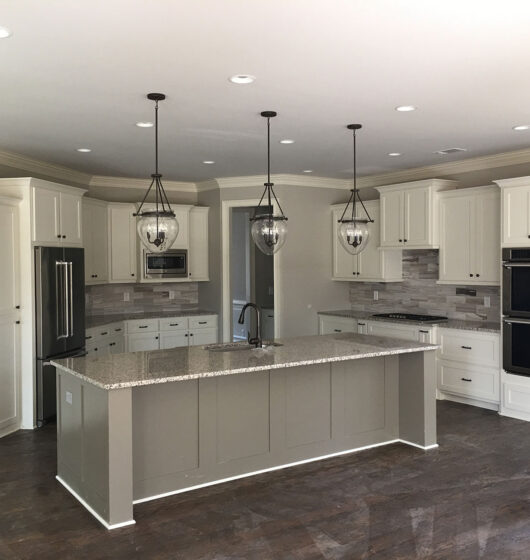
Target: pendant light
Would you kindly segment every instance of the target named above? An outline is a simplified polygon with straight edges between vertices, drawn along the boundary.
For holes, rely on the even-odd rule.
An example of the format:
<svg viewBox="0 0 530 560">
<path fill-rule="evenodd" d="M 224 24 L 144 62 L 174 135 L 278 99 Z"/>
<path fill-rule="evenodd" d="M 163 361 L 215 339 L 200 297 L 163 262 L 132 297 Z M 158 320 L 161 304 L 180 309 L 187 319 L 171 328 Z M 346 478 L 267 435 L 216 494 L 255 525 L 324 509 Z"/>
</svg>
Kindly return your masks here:
<svg viewBox="0 0 530 560">
<path fill-rule="evenodd" d="M 261 116 L 267 119 L 267 182 L 264 184 L 265 188 L 258 205 L 253 216 L 250 220 L 252 224 L 251 229 L 251 235 L 257 247 L 266 255 L 271 255 L 275 253 L 284 245 L 287 234 L 287 217 L 285 216 L 273 189 L 274 184 L 270 181 L 270 119 L 278 114 L 274 111 L 262 111 Z M 281 215 L 273 215 L 272 199 L 276 202 Z M 267 202 L 267 209 L 263 208 L 261 205 L 266 196 Z"/>
<path fill-rule="evenodd" d="M 170 249 L 178 235 L 179 227 L 175 214 L 170 205 L 161 180 L 162 176 L 159 172 L 158 165 L 158 103 L 166 98 L 165 94 L 157 93 L 149 93 L 146 97 L 150 100 L 155 101 L 155 173 L 151 175 L 152 179 L 151 183 L 137 211 L 134 215 L 138 217 L 137 226 L 138 234 L 143 244 L 148 251 L 161 253 Z M 142 210 L 147 198 L 154 186 L 155 194 L 155 210 L 149 209 Z"/>
<path fill-rule="evenodd" d="M 353 132 L 353 189 L 351 189 L 351 194 L 341 217 L 338 221 L 339 225 L 338 232 L 339 239 L 343 247 L 350 253 L 354 255 L 358 254 L 366 248 L 369 238 L 369 232 L 368 223 L 373 223 L 374 221 L 370 216 L 359 194 L 356 183 L 356 131 L 363 127 L 359 124 L 350 124 L 346 127 Z M 361 207 L 367 218 L 362 218 L 360 214 Z M 351 203 L 351 218 L 348 212 L 348 208 Z"/>
</svg>

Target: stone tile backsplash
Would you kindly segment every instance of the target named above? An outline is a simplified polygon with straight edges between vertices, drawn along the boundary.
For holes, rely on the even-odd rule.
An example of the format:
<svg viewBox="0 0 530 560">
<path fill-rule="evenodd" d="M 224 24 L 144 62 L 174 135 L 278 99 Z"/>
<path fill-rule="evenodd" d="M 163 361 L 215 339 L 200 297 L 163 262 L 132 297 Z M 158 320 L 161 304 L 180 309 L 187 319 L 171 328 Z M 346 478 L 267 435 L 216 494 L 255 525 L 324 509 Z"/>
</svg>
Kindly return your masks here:
<svg viewBox="0 0 530 560">
<path fill-rule="evenodd" d="M 129 283 L 121 284 L 113 284 L 86 286 L 85 296 L 87 316 L 104 315 L 111 315 L 117 313 L 150 312 L 157 311 L 173 311 L 178 312 L 196 310 L 198 306 L 198 284 L 194 282 L 184 283 L 136 284 Z M 170 300 L 170 291 L 174 297 Z"/>
<path fill-rule="evenodd" d="M 353 310 L 373 313 L 402 312 L 448 316 L 453 319 L 500 321 L 500 288 L 496 286 L 441 285 L 436 283 L 438 276 L 438 250 L 409 250 L 403 252 L 403 282 L 395 283 L 350 283 L 350 303 Z M 477 291 L 475 295 L 457 294 L 457 288 L 464 287 Z M 487 295 L 490 299 L 490 308 L 484 306 L 484 299 Z M 374 290 L 378 290 L 378 300 L 374 302 Z"/>
</svg>

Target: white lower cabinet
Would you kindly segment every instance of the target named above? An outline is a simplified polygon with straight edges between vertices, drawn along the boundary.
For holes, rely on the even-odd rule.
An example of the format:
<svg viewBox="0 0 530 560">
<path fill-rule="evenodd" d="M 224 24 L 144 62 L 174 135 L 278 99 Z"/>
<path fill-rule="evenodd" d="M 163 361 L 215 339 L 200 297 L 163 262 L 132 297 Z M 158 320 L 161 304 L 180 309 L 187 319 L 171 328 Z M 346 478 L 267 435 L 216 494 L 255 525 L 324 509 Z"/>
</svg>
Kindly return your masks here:
<svg viewBox="0 0 530 560">
<path fill-rule="evenodd" d="M 438 365 L 438 387 L 440 391 L 454 394 L 478 400 L 483 400 L 499 402 L 499 371 L 494 369 L 484 368 L 456 362 L 440 361 Z"/>
<path fill-rule="evenodd" d="M 319 315 L 319 334 L 322 335 L 346 332 L 357 332 L 357 320 L 353 318 L 333 316 L 329 315 Z"/>
<path fill-rule="evenodd" d="M 434 342 L 435 334 L 435 328 L 432 326 L 421 326 L 405 324 L 387 323 L 380 321 L 367 321 L 367 334 L 386 337 L 429 343 Z"/>
<path fill-rule="evenodd" d="M 210 328 L 206 328 L 202 329 L 197 328 L 189 331 L 189 345 L 192 346 L 204 345 L 209 344 L 213 344 L 217 342 L 217 329 Z"/>
<path fill-rule="evenodd" d="M 127 334 L 127 352 L 135 352 L 152 350 L 156 350 L 160 348 L 159 340 L 159 336 L 158 332 L 154 333 L 145 333 L 137 334 L 139 333 L 131 334 Z"/>
<path fill-rule="evenodd" d="M 501 407 L 500 414 L 528 421 L 530 421 L 530 378 L 511 374 L 504 372 L 502 374 L 502 390 Z"/>
<path fill-rule="evenodd" d="M 187 330 L 181 331 L 160 332 L 160 349 L 168 349 L 172 348 L 188 346 L 189 344 L 189 338 Z"/>
</svg>

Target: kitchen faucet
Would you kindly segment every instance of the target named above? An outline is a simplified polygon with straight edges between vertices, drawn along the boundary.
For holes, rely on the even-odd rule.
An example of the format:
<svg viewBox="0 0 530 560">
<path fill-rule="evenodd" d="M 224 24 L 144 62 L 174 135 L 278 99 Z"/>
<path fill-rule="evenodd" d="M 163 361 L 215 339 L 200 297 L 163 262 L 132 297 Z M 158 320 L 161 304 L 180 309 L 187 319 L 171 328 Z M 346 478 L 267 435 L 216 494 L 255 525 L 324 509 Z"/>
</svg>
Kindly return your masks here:
<svg viewBox="0 0 530 560">
<path fill-rule="evenodd" d="M 244 324 L 244 320 L 245 314 L 246 309 L 250 307 L 254 309 L 256 313 L 256 323 L 257 321 L 256 330 L 256 335 L 253 339 L 248 331 L 247 339 L 249 344 L 253 344 L 257 348 L 262 348 L 263 346 L 262 342 L 261 325 L 261 313 L 259 308 L 256 304 L 252 303 L 246 303 L 243 307 L 240 314 L 238 321 L 239 324 Z"/>
</svg>

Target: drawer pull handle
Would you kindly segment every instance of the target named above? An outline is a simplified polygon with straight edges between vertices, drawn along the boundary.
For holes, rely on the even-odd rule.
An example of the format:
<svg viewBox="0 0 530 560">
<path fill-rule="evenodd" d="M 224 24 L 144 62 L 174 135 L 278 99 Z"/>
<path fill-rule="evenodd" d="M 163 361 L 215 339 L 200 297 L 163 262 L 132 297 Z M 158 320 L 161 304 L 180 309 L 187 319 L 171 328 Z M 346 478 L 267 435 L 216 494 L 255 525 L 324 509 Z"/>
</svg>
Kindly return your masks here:
<svg viewBox="0 0 530 560">
<path fill-rule="evenodd" d="M 358 326 L 366 326 L 366 323 L 360 323 L 359 321 Z"/>
<path fill-rule="evenodd" d="M 342 332 L 342 330 L 338 329 L 334 329 L 334 332 Z"/>
<path fill-rule="evenodd" d="M 115 330 L 114 328 L 115 332 L 119 332 L 123 329 L 121 328 L 115 328 Z"/>
<path fill-rule="evenodd" d="M 199 324 L 207 324 L 207 321 L 199 321 Z"/>
<path fill-rule="evenodd" d="M 467 378 L 462 377 L 461 380 L 467 382 L 471 382 L 472 380 L 473 379 Z"/>
<path fill-rule="evenodd" d="M 142 329 L 147 328 L 149 327 L 147 326 L 139 326 L 138 328 Z"/>
<path fill-rule="evenodd" d="M 108 331 L 103 331 L 105 332 L 101 332 L 100 335 L 103 336 L 108 334 Z"/>
<path fill-rule="evenodd" d="M 268 318 L 274 318 L 274 316 L 272 315 L 267 315 Z"/>
<path fill-rule="evenodd" d="M 180 324 L 178 323 L 170 323 L 169 326 L 177 326 Z"/>
<path fill-rule="evenodd" d="M 92 337 L 90 334 L 89 336 L 85 336 L 85 340 L 93 339 L 92 338 Z"/>
<path fill-rule="evenodd" d="M 472 348 L 473 347 L 467 346 L 461 346 L 462 349 L 471 350 Z"/>
<path fill-rule="evenodd" d="M 420 333 L 429 334 L 429 331 L 427 330 L 419 330 Z"/>
</svg>

